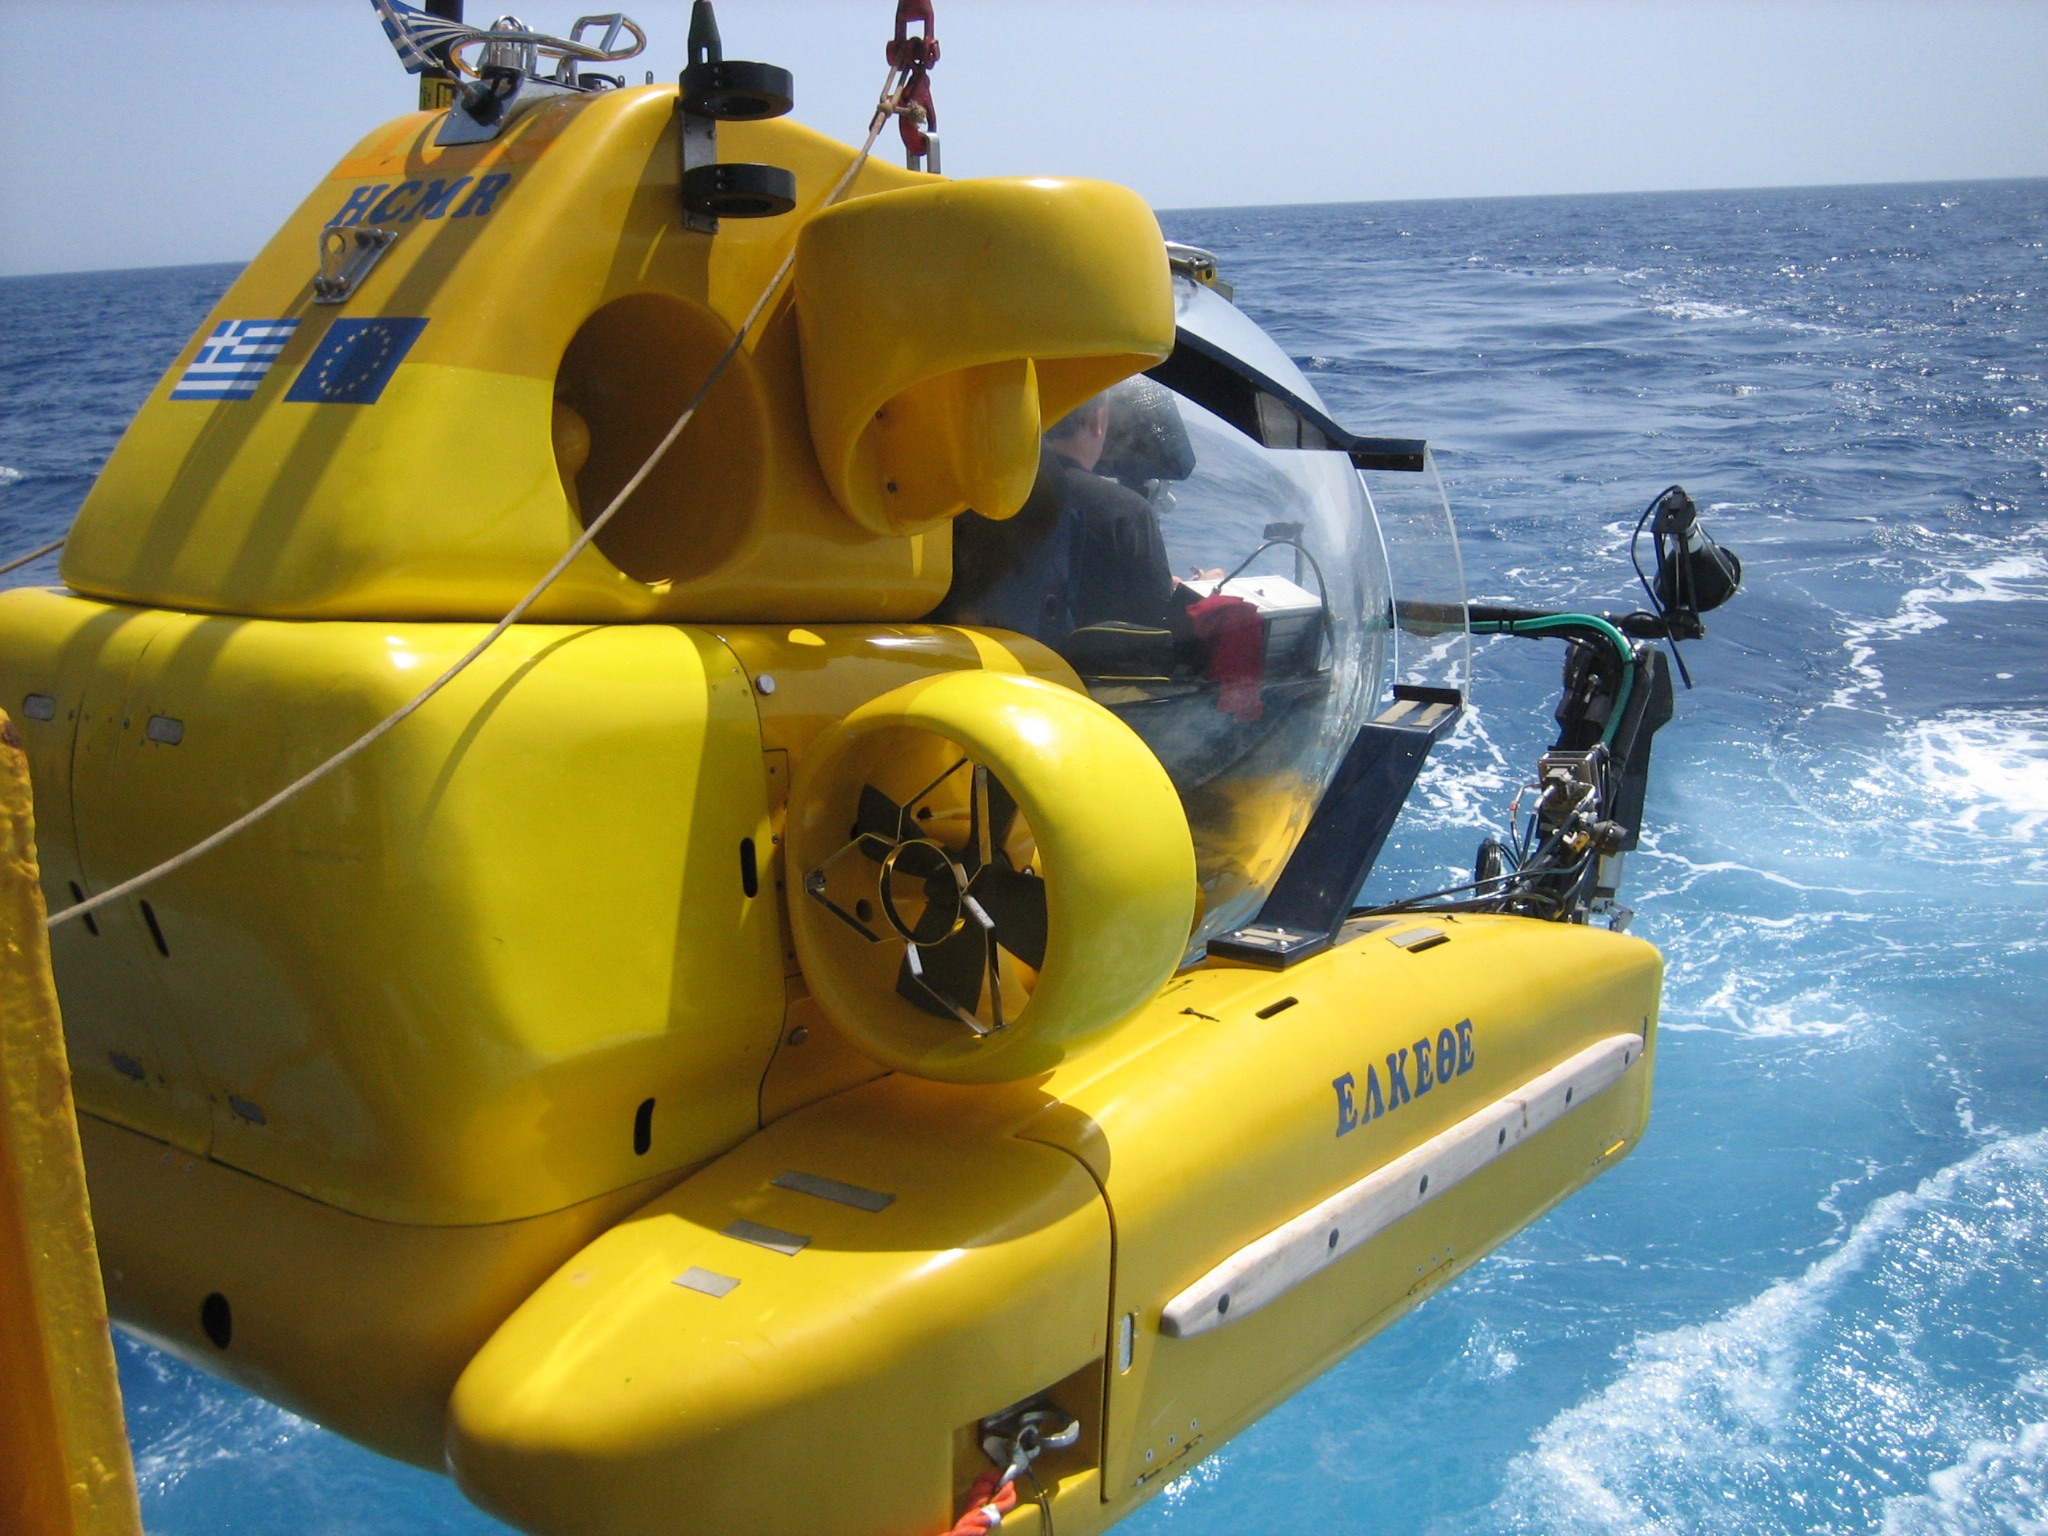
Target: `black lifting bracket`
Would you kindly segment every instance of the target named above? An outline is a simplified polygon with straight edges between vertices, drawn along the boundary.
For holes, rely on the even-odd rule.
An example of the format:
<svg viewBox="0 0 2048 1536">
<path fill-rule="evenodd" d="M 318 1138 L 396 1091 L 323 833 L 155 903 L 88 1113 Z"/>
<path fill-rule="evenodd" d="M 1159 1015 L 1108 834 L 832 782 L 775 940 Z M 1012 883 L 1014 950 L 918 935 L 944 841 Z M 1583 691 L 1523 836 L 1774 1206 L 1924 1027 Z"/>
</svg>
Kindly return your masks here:
<svg viewBox="0 0 2048 1536">
<path fill-rule="evenodd" d="M 711 0 L 694 0 L 688 40 L 689 63 L 680 77 L 680 192 L 684 227 L 694 231 L 715 235 L 720 218 L 760 218 L 785 214 L 795 205 L 796 179 L 790 170 L 765 164 L 718 162 L 716 133 L 718 121 L 752 121 L 778 117 L 792 110 L 793 79 L 789 70 L 765 63 L 725 59 Z"/>
<path fill-rule="evenodd" d="M 1209 956 L 1280 970 L 1332 947 L 1433 745 L 1449 731 L 1463 713 L 1463 696 L 1455 689 L 1396 684 L 1393 704 L 1361 729 L 1333 777 L 1306 830 L 1254 922 L 1208 942 Z"/>
</svg>

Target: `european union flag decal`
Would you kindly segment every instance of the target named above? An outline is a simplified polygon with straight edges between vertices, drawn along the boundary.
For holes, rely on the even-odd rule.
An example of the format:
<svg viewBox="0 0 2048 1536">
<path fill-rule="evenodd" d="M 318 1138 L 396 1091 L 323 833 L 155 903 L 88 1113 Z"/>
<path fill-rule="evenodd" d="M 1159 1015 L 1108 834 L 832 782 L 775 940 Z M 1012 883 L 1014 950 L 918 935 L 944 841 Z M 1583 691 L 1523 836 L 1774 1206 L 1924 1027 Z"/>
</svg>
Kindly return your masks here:
<svg viewBox="0 0 2048 1536">
<path fill-rule="evenodd" d="M 171 391 L 171 400 L 250 399 L 300 323 L 292 318 L 273 319 L 229 319 L 220 321 L 207 337 Z"/>
<path fill-rule="evenodd" d="M 426 318 L 380 318 L 376 319 L 338 319 L 334 321 L 284 397 L 287 401 L 313 403 L 368 404 L 376 402 L 397 368 L 427 324 Z"/>
</svg>

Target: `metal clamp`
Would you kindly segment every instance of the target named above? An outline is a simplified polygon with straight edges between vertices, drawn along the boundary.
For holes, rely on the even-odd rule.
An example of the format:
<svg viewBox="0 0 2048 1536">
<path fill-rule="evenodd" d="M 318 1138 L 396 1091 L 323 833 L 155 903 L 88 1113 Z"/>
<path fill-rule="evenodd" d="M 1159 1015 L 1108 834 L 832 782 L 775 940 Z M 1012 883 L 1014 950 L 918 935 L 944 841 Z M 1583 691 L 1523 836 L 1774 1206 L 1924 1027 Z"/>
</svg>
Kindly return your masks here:
<svg viewBox="0 0 2048 1536">
<path fill-rule="evenodd" d="M 342 304 L 352 296 L 364 278 L 399 237 L 401 231 L 386 226 L 361 225 L 348 228 L 329 226 L 321 231 L 318 242 L 320 270 L 312 282 L 314 302 L 322 304 Z"/>
<path fill-rule="evenodd" d="M 993 1463 L 1004 1468 L 997 1490 L 1026 1474 L 1039 1455 L 1048 1450 L 1067 1449 L 1078 1442 L 1081 1427 L 1078 1419 L 1053 1406 L 1027 1406 L 1010 1409 L 982 1421 L 982 1448 Z"/>
<path fill-rule="evenodd" d="M 776 217 L 793 209 L 797 190 L 794 172 L 777 166 L 719 161 L 716 138 L 718 121 L 754 121 L 777 117 L 791 110 L 794 88 L 789 70 L 760 62 L 726 60 L 710 0 L 694 0 L 688 42 L 688 65 L 679 78 L 677 109 L 682 119 L 678 139 L 680 196 L 683 228 L 715 236 L 720 218 Z"/>
</svg>

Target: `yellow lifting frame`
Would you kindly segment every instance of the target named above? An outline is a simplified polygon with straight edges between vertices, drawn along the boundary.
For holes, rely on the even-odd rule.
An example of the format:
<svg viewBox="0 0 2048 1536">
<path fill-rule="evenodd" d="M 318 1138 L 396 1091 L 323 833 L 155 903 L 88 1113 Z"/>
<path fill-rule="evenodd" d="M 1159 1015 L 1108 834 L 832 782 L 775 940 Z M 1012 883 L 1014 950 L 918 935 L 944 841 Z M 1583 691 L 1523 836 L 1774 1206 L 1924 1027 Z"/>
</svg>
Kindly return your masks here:
<svg viewBox="0 0 2048 1536">
<path fill-rule="evenodd" d="M 63 1037 L 45 930 L 27 761 L 13 724 L 0 712 L 0 1530 L 31 1536 L 142 1536 L 141 1520 L 93 1231 Z"/>
</svg>

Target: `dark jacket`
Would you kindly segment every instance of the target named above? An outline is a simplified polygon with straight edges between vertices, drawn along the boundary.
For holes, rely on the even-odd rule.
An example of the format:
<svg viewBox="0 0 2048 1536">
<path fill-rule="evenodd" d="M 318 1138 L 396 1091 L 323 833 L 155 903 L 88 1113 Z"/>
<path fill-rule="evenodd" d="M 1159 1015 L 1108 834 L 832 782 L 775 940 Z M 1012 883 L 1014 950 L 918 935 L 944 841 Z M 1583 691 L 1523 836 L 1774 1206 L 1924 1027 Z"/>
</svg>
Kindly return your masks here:
<svg viewBox="0 0 2048 1536">
<path fill-rule="evenodd" d="M 1011 629 L 1057 646 L 1072 629 L 1113 620 L 1165 629 L 1174 586 L 1155 511 L 1145 499 L 1113 481 L 1083 469 L 1047 446 L 1042 448 L 1038 479 L 1023 508 L 1009 520 L 992 520 L 970 511 L 954 520 L 954 580 L 946 601 L 934 616 L 942 621 Z"/>
</svg>

